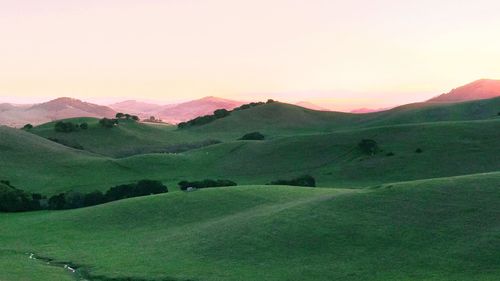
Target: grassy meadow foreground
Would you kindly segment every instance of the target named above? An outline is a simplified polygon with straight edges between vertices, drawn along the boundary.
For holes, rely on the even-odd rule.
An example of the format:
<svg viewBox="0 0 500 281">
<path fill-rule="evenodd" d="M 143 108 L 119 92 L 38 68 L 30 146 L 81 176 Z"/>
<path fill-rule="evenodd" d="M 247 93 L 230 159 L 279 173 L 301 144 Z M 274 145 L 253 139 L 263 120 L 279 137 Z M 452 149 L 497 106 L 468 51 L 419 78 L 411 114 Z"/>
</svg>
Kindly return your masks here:
<svg viewBox="0 0 500 281">
<path fill-rule="evenodd" d="M 169 193 L 128 199 L 80 209 L 15 213 L 0 213 L 0 281 L 27 280 L 208 280 L 420 280 L 487 281 L 500 279 L 500 117 L 500 98 L 486 100 L 453 104 L 409 105 L 387 111 L 360 115 L 314 111 L 282 103 L 267 104 L 237 112 L 204 125 L 181 129 L 171 126 L 139 123 L 128 120 L 111 129 L 100 127 L 96 118 L 76 118 L 68 121 L 89 124 L 87 129 L 69 133 L 55 132 L 54 121 L 28 130 L 0 127 L 0 178 L 23 190 L 40 193 L 48 196 L 67 191 L 89 192 L 144 179 L 160 180 L 168 186 Z M 206 178 L 234 180 L 239 186 L 180 192 L 176 184 L 183 180 L 202 180 Z M 313 175 L 319 188 L 264 185 L 278 179 L 288 179 L 305 174 Z M 76 273 L 28 257 L 30 253 L 78 268 Z M 380 150 L 372 154 L 361 151 L 358 144 L 364 139 L 375 140 Z M 238 140 L 250 132 L 261 132 L 265 140 Z"/>
</svg>

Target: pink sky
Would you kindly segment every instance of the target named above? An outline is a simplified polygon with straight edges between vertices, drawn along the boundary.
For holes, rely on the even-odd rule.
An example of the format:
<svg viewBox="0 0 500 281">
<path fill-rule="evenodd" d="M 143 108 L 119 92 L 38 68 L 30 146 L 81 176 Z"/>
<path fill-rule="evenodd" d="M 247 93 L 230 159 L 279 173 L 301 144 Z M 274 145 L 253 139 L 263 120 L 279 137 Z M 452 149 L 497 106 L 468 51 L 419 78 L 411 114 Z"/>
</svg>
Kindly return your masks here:
<svg viewBox="0 0 500 281">
<path fill-rule="evenodd" d="M 306 0 L 256 0 L 248 1 L 226 0 L 48 0 L 0 0 L 0 101 L 37 101 L 60 96 L 70 96 L 87 100 L 147 99 L 166 102 L 184 100 L 211 95 L 242 100 L 263 99 L 269 97 L 291 102 L 305 100 L 328 105 L 332 108 L 342 110 L 360 107 L 382 107 L 408 102 L 423 100 L 479 78 L 500 78 L 500 39 L 498 35 L 500 2 L 481 0 L 472 1 L 448 0 L 433 1 L 375 0 L 366 1 Z"/>
</svg>

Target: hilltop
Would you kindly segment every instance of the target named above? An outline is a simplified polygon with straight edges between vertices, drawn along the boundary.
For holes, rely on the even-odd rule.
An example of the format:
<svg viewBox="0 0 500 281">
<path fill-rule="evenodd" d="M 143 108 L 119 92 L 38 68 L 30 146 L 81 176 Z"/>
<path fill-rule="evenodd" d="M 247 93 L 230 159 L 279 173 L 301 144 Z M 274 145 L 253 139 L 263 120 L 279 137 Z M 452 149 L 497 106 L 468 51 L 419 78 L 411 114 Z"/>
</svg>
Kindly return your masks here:
<svg viewBox="0 0 500 281">
<path fill-rule="evenodd" d="M 115 111 L 108 107 L 81 101 L 82 100 L 64 97 L 63 98 L 59 98 L 43 103 L 37 104 L 27 107 L 22 107 L 14 106 L 0 111 L 0 124 L 16 127 L 22 126 L 28 123 L 35 125 L 55 120 L 76 117 L 113 117 L 116 113 Z"/>
<path fill-rule="evenodd" d="M 475 100 L 495 98 L 496 97 L 500 97 L 500 80 L 485 79 L 481 79 L 466 85 L 454 89 L 448 93 L 443 94 L 437 97 L 431 99 L 427 102 L 458 102 Z"/>
</svg>

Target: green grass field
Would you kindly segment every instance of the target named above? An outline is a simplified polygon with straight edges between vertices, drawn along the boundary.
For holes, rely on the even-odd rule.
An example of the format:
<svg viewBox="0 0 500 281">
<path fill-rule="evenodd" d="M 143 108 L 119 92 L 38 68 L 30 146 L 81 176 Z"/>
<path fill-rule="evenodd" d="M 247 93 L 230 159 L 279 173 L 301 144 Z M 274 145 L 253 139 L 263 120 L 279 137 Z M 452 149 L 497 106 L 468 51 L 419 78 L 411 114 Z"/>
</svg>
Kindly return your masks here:
<svg viewBox="0 0 500 281">
<path fill-rule="evenodd" d="M 498 206 L 500 198 L 500 173 L 476 175 L 392 184 L 364 190 L 347 190 L 268 186 L 248 186 L 212 189 L 186 193 L 176 193 L 125 200 L 99 206 L 68 211 L 9 214 L 0 216 L 5 231 L 0 234 L 4 253 L 14 250 L 36 253 L 83 266 L 93 276 L 155 280 L 495 280 L 499 277 L 500 217 Z"/>
<path fill-rule="evenodd" d="M 360 115 L 314 111 L 279 103 L 265 105 L 237 112 L 228 117 L 200 127 L 179 130 L 171 126 L 144 124 L 125 120 L 113 129 L 101 128 L 94 118 L 70 119 L 75 123 L 88 122 L 89 129 L 71 133 L 54 132 L 53 122 L 26 131 L 0 126 L 0 180 L 7 180 L 20 189 L 49 196 L 59 192 L 106 190 L 113 186 L 145 179 L 161 180 L 169 187 L 170 193 L 129 199 L 76 210 L 15 213 L 0 213 L 0 281 L 35 280 L 142 281 L 175 280 L 219 281 L 230 280 L 362 280 L 491 281 L 500 279 L 500 160 L 500 118 L 496 115 L 500 108 L 500 98 L 482 101 L 439 105 L 414 104 L 383 112 Z M 176 183 L 182 180 L 201 180 L 206 178 L 232 180 L 240 183 L 238 187 L 205 189 L 194 192 L 179 192 Z M 306 174 L 313 175 L 319 188 L 310 188 L 263 185 L 273 180 L 294 178 Z M 84 278 L 77 278 L 64 268 L 29 259 L 30 253 L 78 266 Z M 157 153 L 172 146 L 203 141 L 216 138 L 221 143 L 177 153 Z M 357 145 L 363 139 L 375 139 L 382 151 L 374 155 L 364 154 Z M 238 141 L 239 136 L 252 131 L 261 131 L 267 138 L 263 141 Z M 67 144 L 63 145 L 45 138 L 55 138 Z M 81 145 L 84 149 L 75 149 L 66 145 Z"/>
</svg>

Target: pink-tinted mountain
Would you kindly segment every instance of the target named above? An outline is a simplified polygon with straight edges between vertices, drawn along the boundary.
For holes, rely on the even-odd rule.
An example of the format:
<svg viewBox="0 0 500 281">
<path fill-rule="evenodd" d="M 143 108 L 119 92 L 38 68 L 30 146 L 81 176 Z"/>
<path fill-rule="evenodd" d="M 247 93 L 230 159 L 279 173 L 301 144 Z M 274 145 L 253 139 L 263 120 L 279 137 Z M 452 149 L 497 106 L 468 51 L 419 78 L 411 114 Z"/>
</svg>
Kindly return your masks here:
<svg viewBox="0 0 500 281">
<path fill-rule="evenodd" d="M 0 111 L 0 124 L 16 127 L 19 127 L 29 123 L 36 125 L 55 120 L 77 117 L 96 117 L 100 118 L 105 117 L 113 117 L 117 113 L 112 109 L 105 106 L 94 104 L 71 98 L 62 97 L 43 103 L 33 105 L 28 107 L 24 106 L 16 106 L 8 104 L 3 104 Z"/>
<path fill-rule="evenodd" d="M 481 79 L 466 85 L 456 88 L 449 92 L 428 100 L 428 102 L 442 102 L 446 103 L 453 102 L 459 102 L 476 100 L 487 99 L 491 98 L 500 97 L 500 80 L 485 79 Z"/>
</svg>

